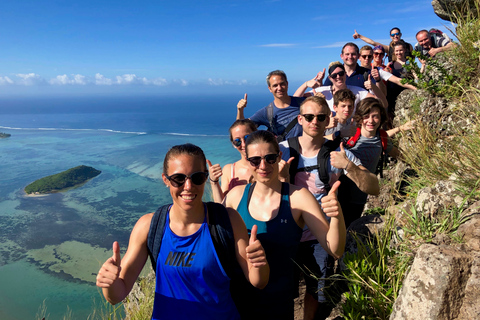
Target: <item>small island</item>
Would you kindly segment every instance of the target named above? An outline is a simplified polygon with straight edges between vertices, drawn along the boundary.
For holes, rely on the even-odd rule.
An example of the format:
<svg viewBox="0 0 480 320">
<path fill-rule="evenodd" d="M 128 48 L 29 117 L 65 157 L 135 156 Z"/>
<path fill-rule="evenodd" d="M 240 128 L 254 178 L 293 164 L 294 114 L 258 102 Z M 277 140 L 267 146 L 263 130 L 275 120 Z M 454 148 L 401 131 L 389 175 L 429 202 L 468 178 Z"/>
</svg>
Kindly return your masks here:
<svg viewBox="0 0 480 320">
<path fill-rule="evenodd" d="M 11 134 L 0 132 L 0 138 L 6 138 L 11 137 Z"/>
<path fill-rule="evenodd" d="M 59 192 L 65 190 L 63 189 L 74 187 L 84 183 L 84 182 L 95 177 L 102 172 L 89 166 L 81 165 L 56 174 L 52 175 L 39 179 L 25 187 L 25 192 L 30 195 L 31 194 L 42 194 Z"/>
</svg>

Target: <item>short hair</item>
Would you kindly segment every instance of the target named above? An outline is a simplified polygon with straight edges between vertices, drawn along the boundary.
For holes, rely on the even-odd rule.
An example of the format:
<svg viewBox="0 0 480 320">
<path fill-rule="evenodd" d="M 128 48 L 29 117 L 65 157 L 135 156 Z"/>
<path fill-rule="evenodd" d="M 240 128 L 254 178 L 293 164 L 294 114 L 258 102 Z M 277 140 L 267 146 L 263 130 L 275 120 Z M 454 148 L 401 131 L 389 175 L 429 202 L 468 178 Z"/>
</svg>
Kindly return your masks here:
<svg viewBox="0 0 480 320">
<path fill-rule="evenodd" d="M 417 38 L 419 34 L 424 33 L 426 33 L 428 37 L 429 32 L 427 30 L 423 29 L 419 31 L 418 31 L 415 37 Z"/>
<path fill-rule="evenodd" d="M 274 134 L 268 131 L 264 130 L 258 130 L 249 135 L 245 144 L 245 150 L 247 158 L 248 158 L 248 146 L 253 144 L 266 143 L 273 146 L 275 150 L 276 153 L 280 153 L 280 150 L 279 145 L 276 138 Z"/>
<path fill-rule="evenodd" d="M 351 46 L 355 48 L 357 54 L 359 53 L 359 49 L 357 45 L 356 44 L 352 42 L 349 42 L 345 44 L 342 48 L 341 54 L 342 53 L 343 55 L 345 47 L 350 46 Z"/>
<path fill-rule="evenodd" d="M 344 66 L 341 62 L 337 61 L 333 61 L 335 62 L 331 62 L 328 67 L 328 71 L 329 75 L 338 67 L 344 70 L 345 72 L 345 68 Z"/>
<path fill-rule="evenodd" d="M 400 34 L 401 32 L 400 28 L 396 27 L 395 27 L 391 29 L 389 35 L 391 35 L 392 31 L 396 29 L 399 31 Z"/>
<path fill-rule="evenodd" d="M 353 104 L 355 103 L 356 98 L 352 91 L 349 89 L 343 89 L 336 91 L 333 96 L 335 107 L 336 105 L 337 107 L 340 102 L 349 101 Z"/>
<path fill-rule="evenodd" d="M 179 145 L 174 146 L 166 153 L 163 165 L 163 173 L 167 175 L 168 174 L 169 162 L 171 159 L 176 157 L 180 155 L 187 155 L 193 157 L 198 157 L 202 163 L 206 172 L 207 168 L 206 163 L 206 158 L 203 150 L 199 147 L 190 143 Z"/>
<path fill-rule="evenodd" d="M 357 107 L 355 114 L 353 118 L 359 128 L 362 126 L 364 116 L 368 115 L 375 108 L 379 109 L 380 115 L 381 117 L 379 129 L 387 120 L 387 115 L 385 109 L 381 103 L 378 99 L 372 97 L 368 97 L 361 100 Z"/>
<path fill-rule="evenodd" d="M 363 51 L 372 51 L 373 53 L 373 50 L 371 46 L 367 45 L 364 46 L 360 48 L 360 52 Z"/>
<path fill-rule="evenodd" d="M 282 76 L 287 82 L 287 77 L 284 71 L 280 70 L 273 70 L 275 71 L 271 71 L 267 76 L 266 79 L 268 87 L 270 87 L 270 78 L 273 76 Z"/>
<path fill-rule="evenodd" d="M 325 98 L 317 96 L 309 96 L 301 103 L 300 108 L 299 110 L 302 115 L 303 111 L 303 105 L 308 102 L 313 102 L 315 103 L 324 109 L 328 110 L 327 114 L 330 114 L 330 109 L 327 102 Z"/>
<path fill-rule="evenodd" d="M 230 141 L 234 142 L 233 141 L 232 130 L 238 126 L 245 126 L 253 132 L 257 130 L 257 126 L 252 120 L 248 119 L 240 119 L 238 120 L 237 120 L 231 125 L 229 129 Z"/>
</svg>

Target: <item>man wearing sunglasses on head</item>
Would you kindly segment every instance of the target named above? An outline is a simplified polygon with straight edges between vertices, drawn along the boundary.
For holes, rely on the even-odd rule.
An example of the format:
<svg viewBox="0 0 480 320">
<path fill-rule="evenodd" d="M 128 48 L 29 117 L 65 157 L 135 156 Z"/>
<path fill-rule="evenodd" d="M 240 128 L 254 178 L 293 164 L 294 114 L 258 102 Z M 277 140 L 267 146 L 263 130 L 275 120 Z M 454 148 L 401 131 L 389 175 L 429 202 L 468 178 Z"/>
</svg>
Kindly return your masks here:
<svg viewBox="0 0 480 320">
<path fill-rule="evenodd" d="M 322 197 L 327 195 L 331 187 L 340 176 L 344 174 L 358 185 L 360 189 L 370 194 L 379 194 L 379 186 L 377 177 L 362 166 L 360 161 L 350 152 L 343 149 L 338 138 L 333 141 L 324 139 L 325 128 L 329 122 L 330 110 L 325 99 L 317 96 L 310 96 L 302 103 L 298 117 L 298 121 L 303 131 L 302 135 L 280 143 L 280 149 L 282 153 L 282 160 L 285 164 L 280 174 L 282 178 L 291 183 L 308 189 L 316 198 L 320 204 Z M 298 255 L 295 262 L 305 270 L 309 270 L 323 279 L 326 275 L 326 262 L 328 255 L 308 229 L 304 229 Z M 325 284 L 305 275 L 305 280 L 307 284 L 307 293 L 305 298 L 304 319 L 314 319 L 317 309 L 320 313 L 326 310 L 325 305 L 318 309 L 319 303 L 326 302 L 321 290 Z"/>
<path fill-rule="evenodd" d="M 297 123 L 297 118 L 299 107 L 304 98 L 302 97 L 294 97 L 288 95 L 288 83 L 286 74 L 280 70 L 276 70 L 269 73 L 266 79 L 268 87 L 275 100 L 267 106 L 257 111 L 250 119 L 258 126 L 263 125 L 267 127 L 268 131 L 274 133 L 278 141 L 282 141 L 290 137 L 294 137 L 300 135 L 302 131 L 300 126 Z M 241 119 L 245 119 L 244 113 L 244 109 L 247 105 L 247 93 L 245 97 L 238 102 L 237 107 L 237 120 Z"/>
<path fill-rule="evenodd" d="M 391 42 L 389 45 L 385 45 L 364 36 L 360 34 L 355 30 L 353 37 L 355 39 L 360 39 L 369 44 L 375 46 L 383 46 L 384 52 L 388 52 L 388 60 L 389 62 L 393 61 L 395 56 L 394 53 L 394 48 L 396 43 L 401 40 L 402 33 L 399 28 L 395 27 L 390 30 L 390 34 Z M 409 57 L 411 56 L 411 51 L 413 51 L 412 44 L 405 42 L 407 49 L 406 56 Z"/>
</svg>

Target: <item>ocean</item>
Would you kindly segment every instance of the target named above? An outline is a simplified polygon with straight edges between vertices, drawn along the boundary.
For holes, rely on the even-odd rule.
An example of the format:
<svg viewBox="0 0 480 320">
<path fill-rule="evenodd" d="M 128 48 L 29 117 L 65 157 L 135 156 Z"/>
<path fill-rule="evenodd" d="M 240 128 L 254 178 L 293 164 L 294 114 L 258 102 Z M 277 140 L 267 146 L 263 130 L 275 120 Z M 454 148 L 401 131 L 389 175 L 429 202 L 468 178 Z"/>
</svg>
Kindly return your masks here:
<svg viewBox="0 0 480 320">
<path fill-rule="evenodd" d="M 60 319 L 69 312 L 73 319 L 86 319 L 94 309 L 102 306 L 103 298 L 95 283 L 96 274 L 101 265 L 112 253 L 112 241 L 119 241 L 123 254 L 127 248 L 130 231 L 138 218 L 171 201 L 168 191 L 160 180 L 164 155 L 171 146 L 188 142 L 200 146 L 210 161 L 223 165 L 238 160 L 239 155 L 229 142 L 228 128 L 235 119 L 236 105 L 242 95 L 167 97 L 115 97 L 0 98 L 0 132 L 7 132 L 12 136 L 0 141 L 0 319 L 35 319 L 44 304 L 50 319 Z M 65 192 L 35 197 L 26 197 L 23 187 L 38 179 L 79 165 L 89 165 L 103 172 L 82 186 Z M 272 96 L 267 93 L 254 100 L 250 98 L 246 111 L 247 116 L 270 102 Z"/>
</svg>

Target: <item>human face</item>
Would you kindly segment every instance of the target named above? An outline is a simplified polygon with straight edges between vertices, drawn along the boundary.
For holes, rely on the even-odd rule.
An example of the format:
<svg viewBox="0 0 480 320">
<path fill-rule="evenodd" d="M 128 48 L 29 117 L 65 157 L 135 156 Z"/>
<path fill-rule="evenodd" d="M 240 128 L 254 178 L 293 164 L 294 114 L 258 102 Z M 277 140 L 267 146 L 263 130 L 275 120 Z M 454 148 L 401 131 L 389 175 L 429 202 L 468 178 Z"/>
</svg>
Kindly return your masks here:
<svg viewBox="0 0 480 320">
<path fill-rule="evenodd" d="M 275 75 L 270 78 L 270 80 L 269 91 L 273 94 L 274 98 L 278 98 L 279 99 L 284 98 L 288 96 L 288 82 L 281 76 Z"/>
<path fill-rule="evenodd" d="M 360 56 L 359 59 L 362 67 L 369 68 L 370 70 L 373 57 L 373 52 L 370 50 L 363 50 L 360 52 Z"/>
<path fill-rule="evenodd" d="M 248 126 L 242 125 L 238 125 L 231 130 L 232 140 L 235 141 L 236 139 L 240 139 L 241 143 L 241 145 L 239 146 L 233 146 L 239 151 L 243 158 L 245 158 L 245 136 L 246 136 L 252 133 Z"/>
<path fill-rule="evenodd" d="M 334 78 L 332 78 L 329 74 L 329 78 L 332 83 L 336 88 L 341 89 L 345 87 L 346 74 L 345 74 L 341 76 L 338 75 Z M 333 70 L 332 74 L 336 74 L 343 71 L 344 73 L 344 71 L 342 68 L 338 67 L 334 70 Z"/>
<path fill-rule="evenodd" d="M 264 158 L 265 156 L 271 154 L 277 154 L 278 152 L 274 147 L 274 146 L 268 143 L 262 142 L 260 143 L 249 144 L 248 149 L 248 157 L 262 157 L 261 163 L 257 166 L 252 166 L 250 165 L 253 177 L 254 177 L 255 181 L 262 182 L 266 182 L 270 180 L 278 177 L 278 162 L 281 157 L 281 152 L 275 164 L 269 164 Z"/>
<path fill-rule="evenodd" d="M 392 40 L 395 44 L 397 42 L 401 39 L 402 33 L 401 35 L 400 30 L 396 29 L 393 29 L 390 34 L 390 36 Z"/>
<path fill-rule="evenodd" d="M 349 119 L 352 116 L 354 108 L 354 104 L 353 102 L 349 100 L 344 100 L 346 101 L 341 101 L 337 104 L 339 105 L 334 105 L 334 111 L 336 112 L 336 116 L 342 123 Z"/>
<path fill-rule="evenodd" d="M 303 115 L 309 114 L 316 115 L 311 122 L 307 121 L 304 116 L 300 115 L 298 117 L 298 123 L 302 126 L 303 130 L 303 134 L 312 137 L 323 136 L 324 134 L 326 125 L 329 123 L 329 119 L 330 109 L 323 107 L 312 101 L 308 101 L 303 104 L 301 110 Z M 326 115 L 326 120 L 319 122 L 316 116 L 320 114 Z"/>
<path fill-rule="evenodd" d="M 404 46 L 399 45 L 397 47 L 396 45 L 394 51 L 396 58 L 402 61 L 405 60 L 405 51 L 403 47 Z"/>
<path fill-rule="evenodd" d="M 428 35 L 428 33 L 423 32 L 417 35 L 417 40 L 420 46 L 424 49 L 429 50 L 431 47 L 431 43 L 430 38 Z"/>
<path fill-rule="evenodd" d="M 357 64 L 358 54 L 356 51 L 356 48 L 352 46 L 346 46 L 344 49 L 342 55 L 341 53 L 341 58 L 343 61 L 345 66 L 349 66 L 350 67 L 355 68 L 356 64 Z"/>
<path fill-rule="evenodd" d="M 380 50 L 375 50 L 373 53 L 373 59 L 374 63 L 378 66 L 382 64 L 383 63 L 383 59 L 385 54 Z"/>
<path fill-rule="evenodd" d="M 364 134 L 368 137 L 374 137 L 380 125 L 381 121 L 381 117 L 380 110 L 377 109 L 379 108 L 372 108 L 371 112 L 363 117 L 362 130 L 362 134 Z"/>
<path fill-rule="evenodd" d="M 169 189 L 174 205 L 186 211 L 192 208 L 198 207 L 202 205 L 202 199 L 205 183 L 198 185 L 194 184 L 191 179 L 186 179 L 185 183 L 178 187 L 174 187 L 171 182 L 167 178 L 165 174 L 162 174 L 162 179 Z M 184 174 L 190 177 L 193 173 L 200 172 L 205 172 L 206 168 L 199 157 L 195 157 L 185 154 L 181 154 L 171 158 L 170 157 L 168 165 L 168 176 L 171 176 L 175 174 Z"/>
</svg>

